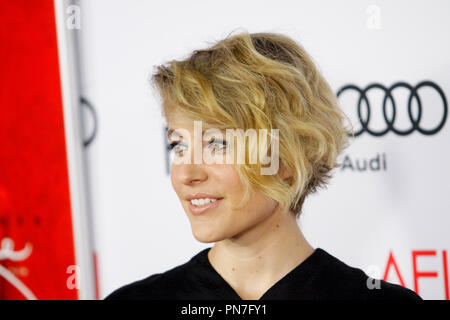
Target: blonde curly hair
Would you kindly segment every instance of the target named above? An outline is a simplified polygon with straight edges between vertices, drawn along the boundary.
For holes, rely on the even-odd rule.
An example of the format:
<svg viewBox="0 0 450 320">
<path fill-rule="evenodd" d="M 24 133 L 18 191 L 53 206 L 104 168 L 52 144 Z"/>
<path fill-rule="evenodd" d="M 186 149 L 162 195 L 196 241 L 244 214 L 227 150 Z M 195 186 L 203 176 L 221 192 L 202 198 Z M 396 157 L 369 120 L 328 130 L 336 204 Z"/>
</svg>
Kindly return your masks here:
<svg viewBox="0 0 450 320">
<path fill-rule="evenodd" d="M 163 104 L 163 114 L 167 120 L 176 112 L 180 112 L 191 119 L 199 119 L 209 126 L 217 128 L 267 129 L 279 128 L 279 166 L 289 172 L 289 179 L 283 178 L 279 175 L 261 175 L 258 170 L 262 164 L 255 165 L 243 164 L 238 166 L 238 173 L 247 190 L 244 199 L 248 199 L 249 190 L 256 188 L 277 201 L 283 208 L 287 208 L 298 218 L 306 196 L 325 186 L 330 178 L 332 169 L 341 165 L 336 162 L 336 158 L 348 144 L 348 131 L 343 123 L 346 117 L 340 108 L 337 98 L 305 50 L 291 38 L 277 33 L 249 33 L 245 31 L 238 34 L 230 35 L 205 49 L 195 50 L 184 60 L 174 60 L 156 67 L 156 71 L 152 74 L 151 81 L 162 98 Z"/>
</svg>

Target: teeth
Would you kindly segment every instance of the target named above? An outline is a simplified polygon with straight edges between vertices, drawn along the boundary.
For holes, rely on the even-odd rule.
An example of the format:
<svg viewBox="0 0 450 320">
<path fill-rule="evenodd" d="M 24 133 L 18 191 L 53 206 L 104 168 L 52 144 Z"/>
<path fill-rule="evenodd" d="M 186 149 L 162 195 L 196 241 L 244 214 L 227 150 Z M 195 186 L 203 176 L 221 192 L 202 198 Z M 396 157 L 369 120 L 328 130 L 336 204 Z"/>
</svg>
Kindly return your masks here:
<svg viewBox="0 0 450 320">
<path fill-rule="evenodd" d="M 195 199 L 191 200 L 191 204 L 198 206 L 201 206 L 207 204 L 211 202 L 214 202 L 218 199 L 205 198 L 203 199 Z"/>
</svg>

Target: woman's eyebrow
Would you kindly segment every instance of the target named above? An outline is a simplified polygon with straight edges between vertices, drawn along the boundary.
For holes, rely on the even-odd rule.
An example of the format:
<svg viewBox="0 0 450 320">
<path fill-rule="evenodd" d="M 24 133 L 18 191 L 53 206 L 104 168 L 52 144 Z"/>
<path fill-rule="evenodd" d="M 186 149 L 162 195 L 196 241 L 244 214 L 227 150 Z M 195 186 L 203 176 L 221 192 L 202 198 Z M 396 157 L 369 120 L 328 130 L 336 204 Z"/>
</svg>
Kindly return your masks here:
<svg viewBox="0 0 450 320">
<path fill-rule="evenodd" d="M 167 137 L 169 138 L 173 135 L 179 137 L 183 138 L 181 137 L 184 137 L 180 134 L 174 129 L 169 129 L 167 133 Z"/>
<path fill-rule="evenodd" d="M 172 136 L 173 134 L 175 137 L 179 137 L 183 138 L 183 136 L 179 133 L 175 130 L 177 129 L 168 129 L 167 134 L 167 136 L 168 138 Z M 203 130 L 202 133 L 203 134 L 207 131 L 205 130 Z"/>
</svg>

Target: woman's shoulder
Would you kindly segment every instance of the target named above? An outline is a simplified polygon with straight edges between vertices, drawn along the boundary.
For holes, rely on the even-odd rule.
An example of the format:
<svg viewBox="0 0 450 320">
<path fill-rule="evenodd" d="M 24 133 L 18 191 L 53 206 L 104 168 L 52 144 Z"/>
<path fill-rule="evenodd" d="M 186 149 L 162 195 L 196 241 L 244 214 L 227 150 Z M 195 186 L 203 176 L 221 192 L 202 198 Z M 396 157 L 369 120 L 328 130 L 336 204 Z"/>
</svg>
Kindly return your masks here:
<svg viewBox="0 0 450 320">
<path fill-rule="evenodd" d="M 199 256 L 205 253 L 207 249 L 205 249 L 198 253 L 187 262 L 162 273 L 157 273 L 149 276 L 143 279 L 132 282 L 117 289 L 107 296 L 104 300 L 118 300 L 131 299 L 135 300 L 144 299 L 158 300 L 159 299 L 180 299 L 183 295 L 184 289 L 192 288 L 193 284 L 189 276 L 190 271 L 199 260 Z"/>
<path fill-rule="evenodd" d="M 379 279 L 370 278 L 363 270 L 348 265 L 334 256 L 322 249 L 318 248 L 318 252 L 321 257 L 322 263 L 321 276 L 316 279 L 316 287 L 326 291 L 329 299 L 351 299 L 374 300 L 423 300 L 420 296 L 408 288 Z"/>
<path fill-rule="evenodd" d="M 132 282 L 121 287 L 115 290 L 106 297 L 105 300 L 109 300 L 140 299 L 147 299 L 150 297 L 154 296 L 155 299 L 158 295 L 156 286 L 162 287 L 160 288 L 165 290 L 158 294 L 164 294 L 166 289 L 159 285 L 159 279 L 163 273 L 158 273 L 150 276 L 146 278 Z"/>
</svg>

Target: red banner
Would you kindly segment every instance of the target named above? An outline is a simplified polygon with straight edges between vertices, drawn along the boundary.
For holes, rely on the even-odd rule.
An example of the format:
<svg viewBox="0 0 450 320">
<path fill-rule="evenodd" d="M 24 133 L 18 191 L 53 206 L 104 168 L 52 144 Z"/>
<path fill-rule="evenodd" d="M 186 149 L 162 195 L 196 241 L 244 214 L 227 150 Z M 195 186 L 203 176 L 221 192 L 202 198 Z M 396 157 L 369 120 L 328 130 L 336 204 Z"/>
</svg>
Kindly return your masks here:
<svg viewBox="0 0 450 320">
<path fill-rule="evenodd" d="M 75 263 L 68 174 L 63 115 L 54 6 L 52 0 L 2 0 L 0 4 L 0 38 L 1 42 L 0 59 L 0 240 L 0 299 L 78 299 L 77 289 L 70 285 L 73 272 Z"/>
</svg>

